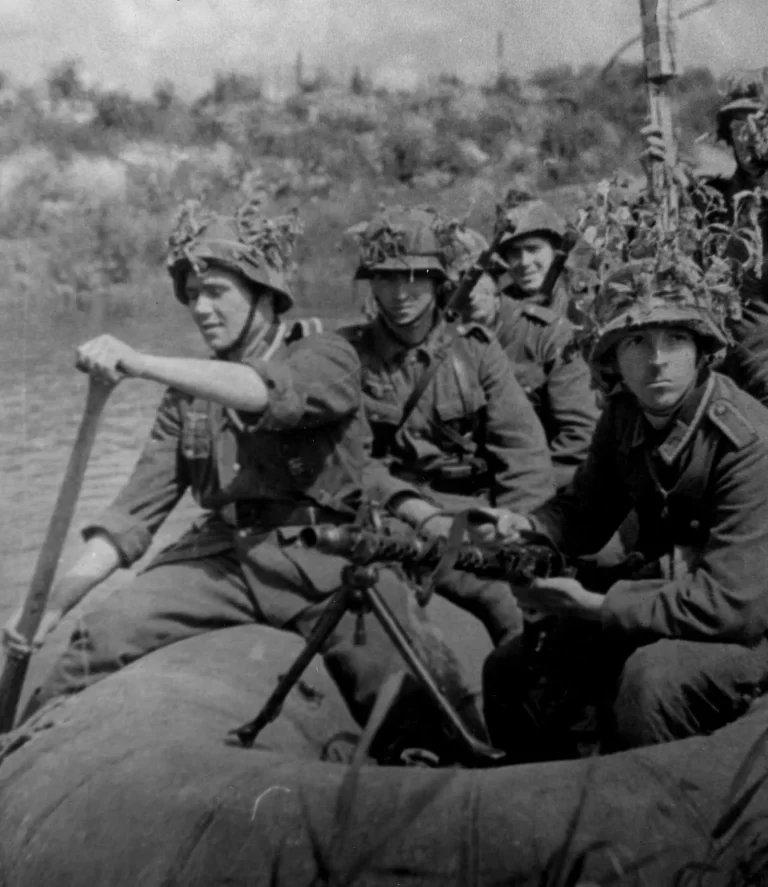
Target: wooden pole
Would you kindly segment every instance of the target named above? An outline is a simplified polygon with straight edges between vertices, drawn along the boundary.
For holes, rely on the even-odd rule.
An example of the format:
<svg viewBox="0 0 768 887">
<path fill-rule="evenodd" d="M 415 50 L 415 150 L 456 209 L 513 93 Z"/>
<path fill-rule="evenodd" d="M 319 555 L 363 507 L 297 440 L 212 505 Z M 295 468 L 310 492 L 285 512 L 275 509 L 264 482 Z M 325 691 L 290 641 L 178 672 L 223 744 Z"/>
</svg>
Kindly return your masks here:
<svg viewBox="0 0 768 887">
<path fill-rule="evenodd" d="M 677 73 L 675 54 L 675 21 L 673 13 L 673 0 L 640 0 L 640 6 L 646 77 L 648 88 L 651 121 L 660 131 L 665 145 L 665 160 L 652 163 L 649 179 L 649 189 L 652 197 L 664 203 L 664 219 L 667 226 L 674 224 L 677 207 L 677 195 L 672 172 L 677 161 L 677 151 L 673 127 L 671 100 L 671 85 Z"/>
<path fill-rule="evenodd" d="M 31 647 L 42 620 L 57 567 L 71 523 L 84 478 L 87 465 L 93 445 L 99 420 L 113 387 L 99 382 L 90 376 L 85 409 L 67 467 L 23 606 L 17 629 Z M 9 731 L 13 726 L 31 653 L 8 653 L 0 679 L 0 733 Z"/>
</svg>

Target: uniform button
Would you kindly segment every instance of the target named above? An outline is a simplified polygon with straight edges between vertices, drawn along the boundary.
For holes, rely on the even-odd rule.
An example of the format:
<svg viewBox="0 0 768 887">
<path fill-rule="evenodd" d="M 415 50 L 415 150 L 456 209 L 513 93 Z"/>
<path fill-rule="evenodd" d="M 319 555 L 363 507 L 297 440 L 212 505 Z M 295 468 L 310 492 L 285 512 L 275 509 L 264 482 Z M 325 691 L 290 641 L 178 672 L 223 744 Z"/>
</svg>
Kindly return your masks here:
<svg viewBox="0 0 768 887">
<path fill-rule="evenodd" d="M 726 406 L 723 404 L 717 404 L 714 409 L 715 415 L 721 416 L 725 414 L 727 410 Z"/>
<path fill-rule="evenodd" d="M 241 467 L 240 463 L 236 462 L 232 466 L 234 473 L 238 473 L 241 469 Z"/>
<path fill-rule="evenodd" d="M 699 520 L 695 519 L 694 519 L 690 521 L 690 526 L 692 530 L 697 530 L 699 529 L 701 525 Z"/>
<path fill-rule="evenodd" d="M 250 532 L 246 529 L 241 529 L 237 531 L 237 536 L 241 538 L 245 538 L 248 534 Z"/>
</svg>

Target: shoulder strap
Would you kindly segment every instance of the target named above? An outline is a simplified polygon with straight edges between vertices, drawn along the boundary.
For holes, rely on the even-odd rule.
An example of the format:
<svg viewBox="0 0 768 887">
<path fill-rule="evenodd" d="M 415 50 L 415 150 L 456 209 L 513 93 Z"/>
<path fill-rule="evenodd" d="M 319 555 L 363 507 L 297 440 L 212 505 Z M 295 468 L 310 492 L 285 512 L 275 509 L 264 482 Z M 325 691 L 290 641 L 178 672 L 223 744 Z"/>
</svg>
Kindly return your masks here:
<svg viewBox="0 0 768 887">
<path fill-rule="evenodd" d="M 418 379 L 404 406 L 402 415 L 395 429 L 395 433 L 403 428 L 415 409 L 429 385 L 433 380 L 455 341 L 461 333 L 462 326 L 457 322 L 453 321 L 447 325 L 440 342 L 433 355 L 433 359 L 429 367 L 425 369 Z"/>
</svg>

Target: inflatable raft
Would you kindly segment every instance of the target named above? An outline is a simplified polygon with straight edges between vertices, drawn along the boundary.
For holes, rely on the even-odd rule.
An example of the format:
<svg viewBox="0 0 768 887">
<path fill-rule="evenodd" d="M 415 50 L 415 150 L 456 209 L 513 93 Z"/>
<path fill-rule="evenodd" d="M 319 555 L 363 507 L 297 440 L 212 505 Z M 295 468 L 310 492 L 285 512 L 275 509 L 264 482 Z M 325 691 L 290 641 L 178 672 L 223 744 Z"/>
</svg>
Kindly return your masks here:
<svg viewBox="0 0 768 887">
<path fill-rule="evenodd" d="M 760 880 L 738 880 L 739 867 L 768 859 L 766 767 L 768 704 L 760 700 L 743 719 L 711 736 L 600 758 L 486 770 L 350 767 L 328 760 L 328 748 L 356 729 L 319 659 L 287 701 L 282 714 L 248 750 L 225 740 L 228 731 L 254 715 L 300 648 L 300 639 L 255 625 L 219 631 L 160 650 L 3 738 L 6 751 L 0 761 L 0 884 L 16 887 L 79 885 L 113 887 L 333 885 L 473 885 L 479 887 L 525 884 L 673 884 L 684 869 L 692 876 L 680 884 L 759 884 Z"/>
</svg>

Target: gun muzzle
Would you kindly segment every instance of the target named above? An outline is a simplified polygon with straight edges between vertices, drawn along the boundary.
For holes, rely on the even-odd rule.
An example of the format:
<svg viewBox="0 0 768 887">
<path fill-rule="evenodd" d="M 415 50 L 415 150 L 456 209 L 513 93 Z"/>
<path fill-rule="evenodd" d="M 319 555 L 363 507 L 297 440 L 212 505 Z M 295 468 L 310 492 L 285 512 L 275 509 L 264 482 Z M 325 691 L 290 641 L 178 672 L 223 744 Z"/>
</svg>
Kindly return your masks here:
<svg viewBox="0 0 768 887">
<path fill-rule="evenodd" d="M 300 531 L 299 538 L 303 545 L 310 548 L 325 548 L 329 546 L 340 546 L 348 536 L 348 532 L 344 533 L 342 527 L 320 525 L 306 527 Z"/>
</svg>

